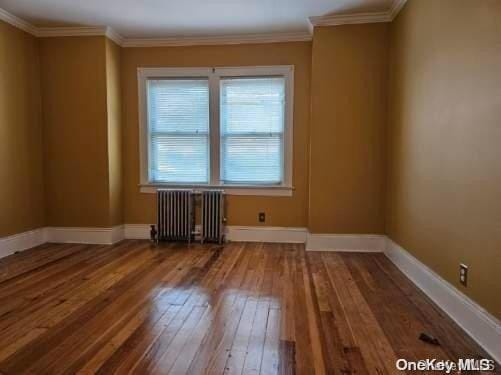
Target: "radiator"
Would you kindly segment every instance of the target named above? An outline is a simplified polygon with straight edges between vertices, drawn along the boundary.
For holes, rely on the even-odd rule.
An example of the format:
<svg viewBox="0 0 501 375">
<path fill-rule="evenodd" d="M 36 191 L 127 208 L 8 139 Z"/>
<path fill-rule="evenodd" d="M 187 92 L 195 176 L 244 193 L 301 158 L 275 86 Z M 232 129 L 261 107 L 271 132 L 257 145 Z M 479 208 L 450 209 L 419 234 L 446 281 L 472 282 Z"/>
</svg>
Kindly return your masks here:
<svg viewBox="0 0 501 375">
<path fill-rule="evenodd" d="M 201 243 L 210 241 L 213 242 L 217 242 L 221 245 L 224 241 L 224 224 L 225 220 L 224 211 L 224 192 L 221 190 L 213 190 L 209 191 L 203 191 L 201 194 Z"/>
<path fill-rule="evenodd" d="M 157 207 L 157 239 L 160 241 L 186 241 L 191 242 L 194 229 L 194 207 L 193 200 L 194 196 L 192 190 L 158 190 L 157 195 L 158 204 Z"/>
</svg>

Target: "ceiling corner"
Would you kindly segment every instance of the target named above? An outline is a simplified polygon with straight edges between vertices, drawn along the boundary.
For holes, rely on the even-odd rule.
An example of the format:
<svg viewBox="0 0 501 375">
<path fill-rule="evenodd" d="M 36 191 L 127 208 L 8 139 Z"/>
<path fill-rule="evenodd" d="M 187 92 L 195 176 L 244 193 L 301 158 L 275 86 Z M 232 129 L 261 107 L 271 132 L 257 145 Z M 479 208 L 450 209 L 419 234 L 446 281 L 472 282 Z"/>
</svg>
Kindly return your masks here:
<svg viewBox="0 0 501 375">
<path fill-rule="evenodd" d="M 28 33 L 32 35 L 36 36 L 36 31 L 37 31 L 36 27 L 31 24 L 28 22 L 12 14 L 1 8 L 0 9 L 0 20 L 1 20 Z"/>
<path fill-rule="evenodd" d="M 105 31 L 105 36 L 114 42 L 118 45 L 122 47 L 124 43 L 125 39 L 124 37 L 117 32 L 112 28 L 111 27 L 107 27 Z"/>
<path fill-rule="evenodd" d="M 394 0 L 394 1 L 391 8 L 390 9 L 389 13 L 391 20 L 392 21 L 393 21 L 406 4 L 407 0 Z"/>
</svg>

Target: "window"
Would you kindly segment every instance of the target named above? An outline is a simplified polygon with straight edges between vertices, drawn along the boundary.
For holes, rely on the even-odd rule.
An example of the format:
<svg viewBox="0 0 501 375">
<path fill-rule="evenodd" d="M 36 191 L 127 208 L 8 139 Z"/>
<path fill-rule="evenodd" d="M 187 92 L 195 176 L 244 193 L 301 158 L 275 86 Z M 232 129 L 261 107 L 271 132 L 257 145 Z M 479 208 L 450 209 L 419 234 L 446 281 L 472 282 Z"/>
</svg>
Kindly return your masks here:
<svg viewBox="0 0 501 375">
<path fill-rule="evenodd" d="M 148 81 L 148 115 L 150 152 L 149 173 L 151 182 L 200 183 L 208 183 L 209 119 L 209 87 L 207 79 L 166 79 L 153 79 Z"/>
<path fill-rule="evenodd" d="M 220 82 L 221 101 L 220 105 L 221 111 L 221 174 L 223 183 L 228 184 L 246 183 L 251 184 L 281 184 L 283 180 L 283 141 L 285 97 L 285 81 L 283 77 L 268 77 L 266 78 L 224 78 Z"/>
<path fill-rule="evenodd" d="M 156 187 L 175 186 L 205 188 L 216 187 L 223 188 L 231 194 L 292 195 L 292 134 L 293 66 L 277 66 L 273 67 L 234 68 L 142 68 L 138 70 L 139 84 L 141 135 L 141 191 L 155 191 Z"/>
</svg>

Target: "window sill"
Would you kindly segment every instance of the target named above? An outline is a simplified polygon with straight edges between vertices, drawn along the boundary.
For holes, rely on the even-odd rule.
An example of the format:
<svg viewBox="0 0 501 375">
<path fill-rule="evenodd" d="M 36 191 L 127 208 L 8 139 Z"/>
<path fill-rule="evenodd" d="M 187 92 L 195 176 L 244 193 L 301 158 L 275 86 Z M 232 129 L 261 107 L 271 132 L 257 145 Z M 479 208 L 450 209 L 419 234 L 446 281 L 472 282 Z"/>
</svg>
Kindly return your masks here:
<svg viewBox="0 0 501 375">
<path fill-rule="evenodd" d="M 289 186 L 262 186 L 218 185 L 211 186 L 207 185 L 174 185 L 152 184 L 139 185 L 141 193 L 149 193 L 153 194 L 157 192 L 158 189 L 193 189 L 197 191 L 202 191 L 216 189 L 224 190 L 225 194 L 230 195 L 253 196 L 273 196 L 292 197 L 294 188 Z"/>
</svg>

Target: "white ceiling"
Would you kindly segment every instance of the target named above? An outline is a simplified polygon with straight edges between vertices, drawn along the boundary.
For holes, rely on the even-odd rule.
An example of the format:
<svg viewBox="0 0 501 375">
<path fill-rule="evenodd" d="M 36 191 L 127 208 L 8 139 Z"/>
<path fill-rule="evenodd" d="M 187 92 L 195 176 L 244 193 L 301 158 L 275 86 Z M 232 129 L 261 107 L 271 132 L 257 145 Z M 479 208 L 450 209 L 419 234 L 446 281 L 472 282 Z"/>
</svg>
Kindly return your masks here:
<svg viewBox="0 0 501 375">
<path fill-rule="evenodd" d="M 255 33 L 294 32 L 308 30 L 308 17 L 335 14 L 346 14 L 370 12 L 385 12 L 391 8 L 394 0 L 141 0 L 0 0 L 0 8 L 39 27 L 64 26 L 109 26 L 126 38 L 142 38 L 188 36 L 204 36 Z"/>
</svg>

